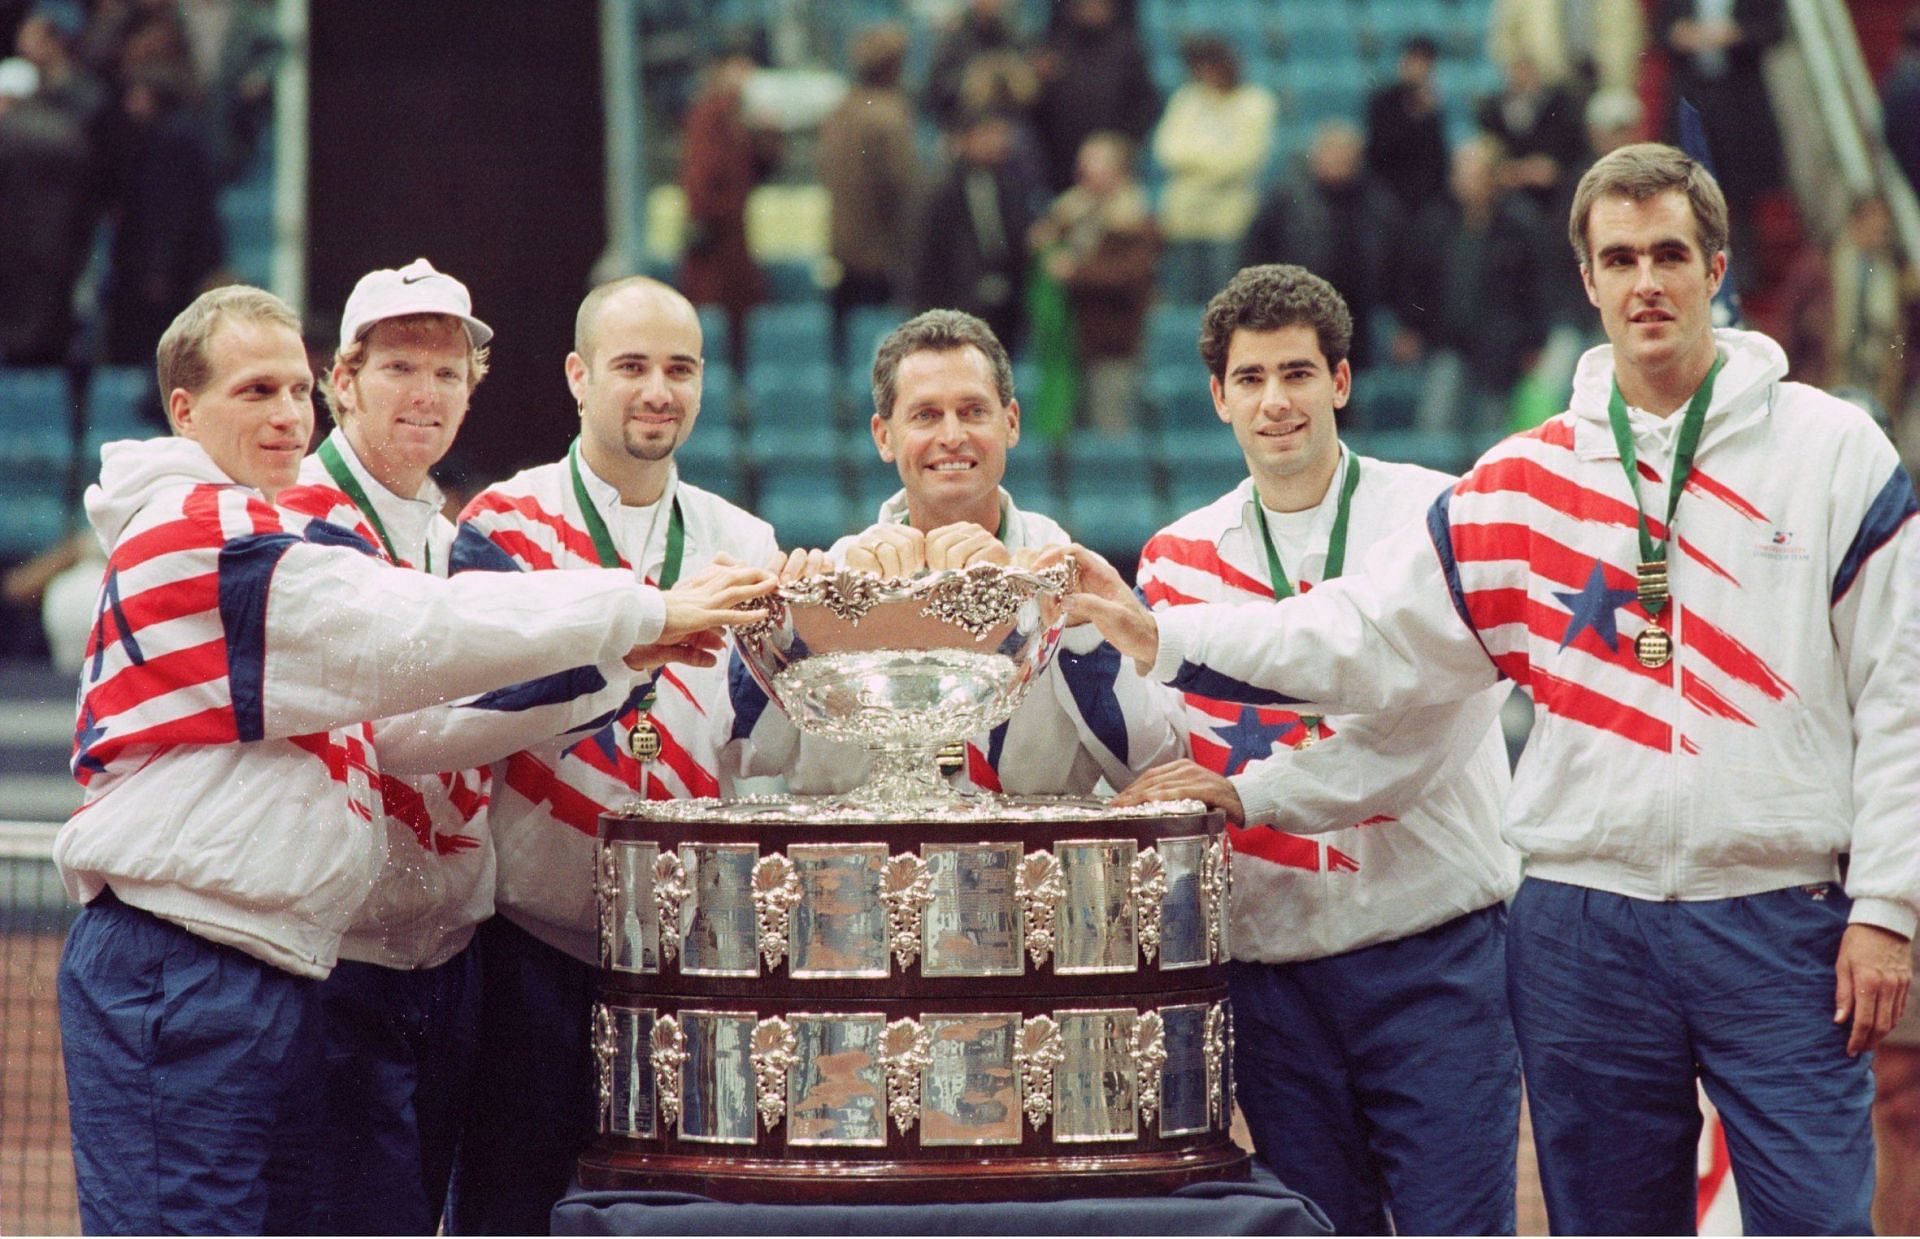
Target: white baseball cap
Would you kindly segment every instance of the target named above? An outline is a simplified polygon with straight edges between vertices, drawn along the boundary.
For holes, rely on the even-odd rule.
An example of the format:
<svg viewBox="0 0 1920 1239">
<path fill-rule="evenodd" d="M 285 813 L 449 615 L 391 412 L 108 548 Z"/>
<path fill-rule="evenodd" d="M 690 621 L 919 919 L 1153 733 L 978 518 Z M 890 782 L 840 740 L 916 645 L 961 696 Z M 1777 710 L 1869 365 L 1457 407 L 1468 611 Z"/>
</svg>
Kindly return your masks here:
<svg viewBox="0 0 1920 1239">
<path fill-rule="evenodd" d="M 342 348 L 364 335 L 377 322 L 399 316 L 426 313 L 447 315 L 461 319 L 475 348 L 488 344 L 494 333 L 490 327 L 471 315 L 472 299 L 465 285 L 445 273 L 439 272 L 423 257 L 402 268 L 376 270 L 360 278 L 346 301 L 341 324 Z"/>
</svg>

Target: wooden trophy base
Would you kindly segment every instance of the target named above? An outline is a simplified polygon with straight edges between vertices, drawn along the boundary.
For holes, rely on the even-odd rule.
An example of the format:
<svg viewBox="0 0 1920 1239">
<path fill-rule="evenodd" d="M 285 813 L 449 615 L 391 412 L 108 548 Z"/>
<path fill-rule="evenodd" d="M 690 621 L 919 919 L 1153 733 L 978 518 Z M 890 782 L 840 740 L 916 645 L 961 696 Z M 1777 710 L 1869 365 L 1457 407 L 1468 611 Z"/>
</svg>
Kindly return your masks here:
<svg viewBox="0 0 1920 1239">
<path fill-rule="evenodd" d="M 1250 1175 L 1250 1156 L 1224 1138 L 1210 1145 L 1173 1152 L 1092 1154 L 1045 1158 L 1001 1159 L 978 1157 L 931 1160 L 819 1160 L 718 1157 L 589 1149 L 579 1161 L 580 1185 L 590 1190 L 681 1191 L 731 1203 L 792 1204 L 908 1204 L 1165 1195 L 1190 1184 L 1207 1181 L 1246 1181 Z"/>
</svg>

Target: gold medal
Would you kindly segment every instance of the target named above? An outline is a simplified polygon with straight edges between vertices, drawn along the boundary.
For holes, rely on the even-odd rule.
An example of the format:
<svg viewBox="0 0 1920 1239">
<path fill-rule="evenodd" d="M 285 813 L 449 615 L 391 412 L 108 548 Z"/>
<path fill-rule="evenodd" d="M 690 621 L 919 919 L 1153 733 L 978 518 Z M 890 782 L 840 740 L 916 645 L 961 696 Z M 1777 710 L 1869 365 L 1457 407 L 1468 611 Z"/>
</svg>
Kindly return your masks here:
<svg viewBox="0 0 1920 1239">
<path fill-rule="evenodd" d="M 1313 746 L 1317 739 L 1317 733 L 1321 720 L 1320 716 L 1308 715 L 1300 718 L 1303 729 L 1303 735 L 1297 747 L 1302 749 Z"/>
<path fill-rule="evenodd" d="M 632 754 L 636 759 L 644 763 L 649 762 L 659 756 L 662 746 L 659 731 L 647 714 L 641 714 L 636 721 L 629 735 L 629 747 Z"/>
<path fill-rule="evenodd" d="M 938 752 L 937 763 L 942 772 L 952 772 L 962 769 L 966 763 L 966 742 L 956 740 L 944 744 Z"/>
<path fill-rule="evenodd" d="M 1650 622 L 1634 640 L 1634 649 L 1637 660 L 1645 667 L 1656 668 L 1666 665 L 1672 658 L 1672 641 L 1668 632 L 1657 623 Z"/>
</svg>

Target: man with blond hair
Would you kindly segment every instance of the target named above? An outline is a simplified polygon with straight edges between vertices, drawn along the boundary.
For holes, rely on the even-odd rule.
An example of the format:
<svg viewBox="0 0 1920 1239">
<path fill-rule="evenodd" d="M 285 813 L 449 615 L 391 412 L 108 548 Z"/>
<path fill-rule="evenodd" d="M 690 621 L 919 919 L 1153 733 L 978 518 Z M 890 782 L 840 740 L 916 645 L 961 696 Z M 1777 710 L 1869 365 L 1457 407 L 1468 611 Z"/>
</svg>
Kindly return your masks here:
<svg viewBox="0 0 1920 1239">
<path fill-rule="evenodd" d="M 439 717 L 415 745 L 445 758 L 433 774 L 380 778 L 388 836 L 387 863 L 341 944 L 341 963 L 321 988 L 326 1028 L 325 1121 L 330 1138 L 315 1150 L 316 1226 L 330 1233 L 434 1233 L 441 1217 L 475 1060 L 480 991 L 474 928 L 492 914 L 496 864 L 488 819 L 493 763 L 540 737 L 559 735 L 619 707 L 637 683 L 624 666 L 610 676 L 594 671 L 493 693 Z M 301 467 L 300 484 L 280 494 L 279 505 L 360 530 L 391 563 L 445 577 L 455 532 L 430 472 L 449 451 L 487 366 L 492 329 L 475 317 L 465 285 L 420 259 L 402 268 L 377 270 L 359 280 L 344 306 L 339 349 L 321 386 L 337 425 Z M 376 745 L 391 748 L 391 728 L 376 728 Z"/>
<path fill-rule="evenodd" d="M 385 853 L 379 730 L 368 722 L 534 677 L 678 656 L 709 660 L 714 642 L 698 635 L 738 618 L 728 609 L 766 587 L 765 573 L 739 571 L 666 596 L 619 573 L 583 574 L 555 586 L 488 577 L 454 583 L 394 568 L 357 534 L 273 504 L 296 479 L 312 428 L 312 378 L 296 315 L 268 292 L 236 285 L 204 293 L 174 320 L 158 344 L 158 379 L 174 437 L 108 444 L 86 509 L 109 554 L 82 676 L 73 769 L 85 799 L 56 839 L 55 856 L 70 894 L 86 902 L 65 943 L 58 993 L 82 1223 L 90 1233 L 300 1233 L 315 1230 L 310 1174 L 323 1055 L 320 985 L 335 965 L 343 936 L 375 884 Z M 408 764 L 410 720 L 400 718 L 390 764 Z"/>
<path fill-rule="evenodd" d="M 1579 182 L 1568 227 L 1585 286 L 1610 340 L 1581 359 L 1569 411 L 1495 447 L 1412 528 L 1380 544 L 1366 570 L 1281 603 L 1144 610 L 1108 570 L 1072 603 L 1158 678 L 1224 698 L 1304 709 L 1384 710 L 1461 698 L 1506 676 L 1530 696 L 1537 712 L 1506 812 L 1505 837 L 1528 858 L 1508 932 L 1509 987 L 1550 1222 L 1557 1233 L 1691 1233 L 1701 1086 L 1723 1117 L 1745 1229 L 1751 1233 L 1868 1233 L 1873 1186 L 1870 1051 L 1896 1022 L 1909 997 L 1909 944 L 1919 912 L 1920 672 L 1910 640 L 1916 589 L 1894 567 L 1916 534 L 1914 488 L 1884 434 L 1857 408 L 1785 378 L 1785 355 L 1767 336 L 1711 326 L 1711 300 L 1726 272 L 1727 206 L 1710 173 L 1673 147 L 1635 143 L 1604 156 Z"/>
</svg>

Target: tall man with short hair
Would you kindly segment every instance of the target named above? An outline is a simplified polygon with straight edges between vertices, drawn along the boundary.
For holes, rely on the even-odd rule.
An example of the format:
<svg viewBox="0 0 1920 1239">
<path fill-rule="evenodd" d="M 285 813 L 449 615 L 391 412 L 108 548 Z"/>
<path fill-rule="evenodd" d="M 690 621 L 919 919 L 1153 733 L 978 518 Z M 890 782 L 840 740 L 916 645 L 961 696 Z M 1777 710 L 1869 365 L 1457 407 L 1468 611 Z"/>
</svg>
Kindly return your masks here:
<svg viewBox="0 0 1920 1239">
<path fill-rule="evenodd" d="M 823 569 L 827 560 L 887 576 L 980 563 L 1032 562 L 1046 546 L 1066 547 L 1068 534 L 1049 517 L 1018 508 L 1001 485 L 1009 452 L 1019 441 L 1020 417 L 1008 354 L 985 322 L 958 310 L 930 310 L 899 326 L 881 342 L 874 361 L 872 435 L 881 458 L 897 467 L 903 488 L 881 506 L 876 525 L 839 541 L 825 554 L 795 551 L 788 572 Z M 1067 631 L 1054 662 L 1008 721 L 967 741 L 953 778 L 977 790 L 1020 794 L 1087 793 L 1102 783 L 1125 787 L 1139 772 L 1183 754 L 1178 698 L 1137 675 L 1092 627 L 1082 626 Z M 739 762 L 747 775 L 784 775 L 796 792 L 844 791 L 859 784 L 868 772 L 864 756 L 855 746 L 801 736 L 784 713 L 770 703 L 736 656 L 731 675 L 734 739 L 741 742 Z"/>
<path fill-rule="evenodd" d="M 1185 694 L 1193 758 L 1148 771 L 1114 803 L 1194 797 L 1226 813 L 1236 855 L 1230 983 L 1236 1016 L 1235 1091 L 1259 1153 L 1285 1183 L 1317 1202 L 1341 1234 L 1413 1233 L 1500 1234 L 1513 1232 L 1521 1070 L 1506 998 L 1505 902 L 1519 883 L 1518 857 L 1498 836 L 1509 771 L 1497 718 L 1505 689 L 1491 686 L 1459 702 L 1381 714 L 1322 715 L 1233 704 L 1198 690 Z M 1139 588 L 1157 611 L 1194 603 L 1290 597 L 1333 581 L 1397 528 L 1418 522 L 1432 496 L 1455 480 L 1429 469 L 1362 457 L 1340 442 L 1336 418 L 1352 392 L 1347 353 L 1354 325 L 1344 302 L 1329 283 L 1297 266 L 1245 268 L 1206 306 L 1199 341 L 1216 410 L 1241 445 L 1250 478 L 1153 537 L 1141 555 Z"/>
<path fill-rule="evenodd" d="M 766 574 L 736 569 L 666 596 L 619 573 L 584 574 L 550 589 L 493 577 L 450 583 L 392 567 L 355 533 L 274 505 L 273 498 L 294 482 L 312 430 L 311 377 L 296 315 L 271 293 L 236 285 L 201 294 L 167 329 L 158 347 L 159 382 L 175 437 L 108 444 L 87 508 L 109 556 L 82 682 L 73 767 L 85 800 L 56 840 L 55 857 L 71 895 L 86 901 L 62 953 L 59 995 L 82 1223 L 92 1233 L 306 1233 L 314 1231 L 311 1172 L 322 1055 L 320 984 L 334 967 L 343 935 L 375 885 L 386 851 L 378 731 L 364 722 L 541 675 L 596 673 L 736 619 L 732 605 L 765 590 Z M 409 766 L 402 743 L 388 764 L 429 773 L 435 765 Z"/>
<path fill-rule="evenodd" d="M 633 800 L 717 796 L 723 791 L 719 761 L 726 676 L 719 667 L 692 672 L 670 669 L 640 685 L 585 738 L 516 752 L 496 772 L 491 818 L 499 858 L 498 915 L 481 928 L 483 1001 L 476 1109 L 459 1151 L 450 1229 L 459 1234 L 543 1232 L 594 1122 L 588 1024 L 597 960 L 591 867 L 599 816 Z M 711 493 L 681 481 L 672 458 L 699 415 L 704 361 L 700 322 L 692 304 L 672 287 L 646 277 L 630 277 L 597 287 L 582 301 L 565 370 L 581 419 L 580 436 L 560 460 L 524 471 L 477 496 L 464 512 L 453 554 L 454 570 L 527 571 L 613 569 L 662 585 L 714 562 L 766 563 L 778 555 L 772 526 Z"/>
<path fill-rule="evenodd" d="M 1463 697 L 1505 675 L 1533 697 L 1537 716 L 1508 807 L 1506 836 L 1528 859 L 1509 935 L 1510 991 L 1550 1220 L 1561 1233 L 1688 1233 L 1694 1224 L 1697 1079 L 1723 1116 L 1746 1230 L 1867 1232 L 1873 1180 L 1869 1051 L 1902 1013 L 1911 980 L 1908 944 L 1920 906 L 1920 840 L 1912 826 L 1920 789 L 1920 654 L 1899 639 L 1917 599 L 1893 567 L 1915 533 L 1915 491 L 1886 438 L 1857 408 L 1785 379 L 1782 350 L 1759 333 L 1711 328 L 1710 301 L 1725 272 L 1726 206 L 1710 174 L 1676 149 L 1637 143 L 1604 156 L 1579 183 L 1569 232 L 1610 342 L 1581 359 L 1570 411 L 1496 447 L 1414 527 L 1381 544 L 1366 571 L 1278 605 L 1181 607 L 1153 616 L 1107 571 L 1072 603 L 1158 678 L 1225 697 L 1305 708 L 1394 709 Z"/>
</svg>

